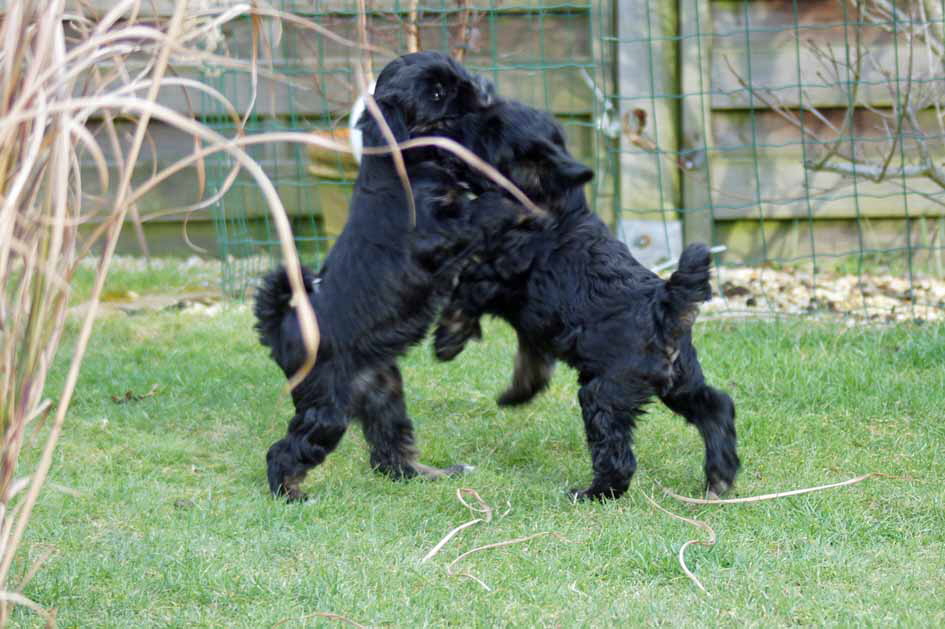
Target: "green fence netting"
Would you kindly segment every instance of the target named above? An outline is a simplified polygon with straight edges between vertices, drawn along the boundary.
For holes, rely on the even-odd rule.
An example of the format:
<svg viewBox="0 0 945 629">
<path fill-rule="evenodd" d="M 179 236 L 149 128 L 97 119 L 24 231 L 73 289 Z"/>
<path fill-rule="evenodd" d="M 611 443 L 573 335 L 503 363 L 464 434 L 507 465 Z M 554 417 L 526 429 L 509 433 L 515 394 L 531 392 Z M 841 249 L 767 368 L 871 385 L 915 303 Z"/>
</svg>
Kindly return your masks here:
<svg viewBox="0 0 945 629">
<path fill-rule="evenodd" d="M 718 297 L 708 309 L 726 313 L 843 313 L 874 320 L 931 319 L 945 314 L 943 247 L 945 236 L 945 69 L 945 0 L 902 2 L 879 0 L 836 2 L 679 0 L 557 2 L 553 0 L 365 0 L 369 42 L 402 53 L 408 49 L 415 22 L 421 48 L 462 54 L 468 67 L 493 78 L 501 94 L 553 112 L 565 125 L 572 150 L 598 173 L 589 191 L 593 206 L 645 265 L 667 267 L 687 242 L 704 241 L 716 246 Z M 345 128 L 347 112 L 356 95 L 354 74 L 357 52 L 310 31 L 266 20 L 263 29 L 273 54 L 262 63 L 280 80 L 260 78 L 250 130 Z M 354 170 L 339 156 L 314 156 L 300 147 L 275 145 L 252 149 L 277 184 L 290 213 L 305 263 L 317 264 L 342 224 Z M 263 204 L 251 182 L 240 180 L 215 208 L 219 249 L 225 260 L 225 289 L 238 295 L 271 264 L 277 247 Z M 284 1 L 281 7 L 350 39 L 358 39 L 359 0 Z M 213 68 L 205 78 L 236 103 L 246 105 L 252 92 L 245 70 Z M 250 56 L 250 20 L 230 26 L 223 39 L 236 57 Z M 221 185 L 230 165 L 222 157 L 209 175 L 211 184 Z M 223 123 L 222 112 L 204 108 L 207 121 Z"/>
<path fill-rule="evenodd" d="M 682 243 L 701 240 L 726 249 L 718 255 L 719 309 L 729 312 L 841 313 L 879 321 L 941 318 L 945 301 L 942 281 L 945 232 L 943 89 L 943 2 L 862 1 L 804 2 L 682 0 L 676 3 L 620 1 L 611 22 L 617 61 L 611 97 L 621 117 L 615 168 L 618 180 L 615 225 L 639 258 L 657 266 L 662 258 L 675 258 Z"/>
<path fill-rule="evenodd" d="M 599 161 L 606 153 L 599 145 L 595 125 L 603 99 L 595 97 L 593 87 L 601 80 L 600 35 L 594 30 L 601 21 L 592 14 L 599 9 L 598 3 L 523 0 L 519 2 L 438 0 L 417 2 L 380 0 L 367 3 L 366 33 L 371 44 L 399 53 L 408 52 L 415 23 L 420 48 L 462 55 L 466 66 L 493 79 L 500 93 L 555 113 L 564 125 L 574 151 L 601 171 L 607 170 Z M 359 53 L 309 29 L 266 19 L 257 49 L 272 48 L 271 60 L 260 55 L 259 66 L 275 78 L 258 80 L 255 110 L 247 125 L 247 133 L 287 129 L 345 133 L 349 110 L 358 92 L 355 71 Z M 343 224 L 356 168 L 340 154 L 314 153 L 297 145 L 254 146 L 250 151 L 274 181 L 289 212 L 304 263 L 317 265 Z M 224 260 L 224 288 L 228 294 L 240 295 L 278 257 L 278 244 L 260 195 L 248 177 L 240 177 L 213 209 L 219 250 Z M 283 2 L 280 7 L 352 41 L 358 41 L 358 1 L 331 1 L 319 2 Z M 245 68 L 208 68 L 204 78 L 240 108 L 250 102 L 253 91 Z M 229 57 L 248 58 L 252 46 L 252 21 L 248 19 L 228 25 L 222 35 Z M 211 189 L 221 189 L 233 163 L 221 156 L 207 173 Z M 204 119 L 226 133 L 234 132 L 229 120 L 209 100 L 203 104 Z M 372 55 L 375 75 L 387 60 L 381 55 Z"/>
</svg>

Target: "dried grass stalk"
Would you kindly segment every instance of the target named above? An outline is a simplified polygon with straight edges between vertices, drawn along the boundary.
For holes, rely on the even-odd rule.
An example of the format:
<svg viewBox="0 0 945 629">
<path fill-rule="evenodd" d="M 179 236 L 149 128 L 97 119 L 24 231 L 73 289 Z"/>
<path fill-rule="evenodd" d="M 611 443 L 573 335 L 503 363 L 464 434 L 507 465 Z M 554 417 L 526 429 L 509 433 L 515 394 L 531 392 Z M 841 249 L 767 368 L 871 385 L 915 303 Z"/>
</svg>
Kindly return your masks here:
<svg viewBox="0 0 945 629">
<path fill-rule="evenodd" d="M 195 152 L 208 148 L 225 151 L 256 180 L 272 210 L 295 293 L 305 295 L 289 224 L 274 188 L 260 167 L 240 148 L 189 118 L 155 104 L 160 90 L 171 86 L 192 89 L 181 80 L 165 77 L 174 59 L 206 56 L 200 40 L 228 18 L 251 10 L 246 5 L 213 15 L 190 12 L 187 0 L 177 0 L 172 16 L 143 20 L 140 0 L 123 0 L 102 17 L 82 14 L 83 5 L 66 10 L 64 0 L 54 0 L 49 4 L 14 2 L 8 6 L 0 30 L 0 276 L 0 626 L 10 621 L 10 603 L 39 612 L 52 625 L 53 616 L 21 593 L 42 562 L 33 562 L 17 581 L 11 570 L 25 529 L 49 471 L 54 450 L 70 404 L 118 237 L 141 194 L 132 187 L 132 176 L 138 169 L 152 169 L 152 180 L 159 178 L 153 158 L 141 152 L 152 145 L 148 132 L 150 121 L 156 118 L 195 137 Z M 47 376 L 62 339 L 71 280 L 79 261 L 97 242 L 102 248 L 90 302 L 80 328 L 64 385 L 55 408 L 44 396 Z M 39 459 L 33 470 L 17 469 L 26 431 L 36 430 L 52 414 Z M 317 324 L 306 299 L 298 299 L 307 347 L 314 358 L 318 337 Z M 111 123 L 116 115 L 135 117 L 134 136 L 123 146 Z M 85 161 L 95 164 L 100 192 L 94 197 L 86 192 L 79 165 Z M 102 119 L 117 166 L 110 172 L 95 130 Z M 99 222 L 90 233 L 78 231 L 81 224 Z M 128 71 L 130 55 L 134 54 L 136 73 Z M 74 26 L 67 40 L 65 24 Z M 151 180 L 140 187 L 153 190 Z"/>
</svg>

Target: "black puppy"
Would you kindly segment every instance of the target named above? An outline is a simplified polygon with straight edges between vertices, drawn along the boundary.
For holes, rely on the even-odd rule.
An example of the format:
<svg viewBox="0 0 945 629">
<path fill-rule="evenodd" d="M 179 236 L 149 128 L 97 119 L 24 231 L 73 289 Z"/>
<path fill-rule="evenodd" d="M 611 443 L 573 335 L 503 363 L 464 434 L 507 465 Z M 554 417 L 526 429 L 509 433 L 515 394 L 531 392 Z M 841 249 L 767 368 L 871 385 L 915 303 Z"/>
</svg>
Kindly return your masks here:
<svg viewBox="0 0 945 629">
<path fill-rule="evenodd" d="M 405 408 L 402 379 L 395 360 L 422 339 L 450 291 L 463 264 L 479 245 L 522 220 L 523 209 L 496 192 L 487 191 L 473 199 L 461 189 L 454 172 L 433 161 L 415 161 L 429 157 L 428 151 L 406 151 L 409 171 L 416 208 L 416 225 L 411 227 L 406 196 L 390 156 L 365 154 L 355 186 L 348 221 L 317 277 L 307 268 L 302 271 L 320 327 L 321 339 L 315 367 L 292 392 L 295 410 L 286 436 L 271 446 L 267 455 L 269 484 L 273 493 L 301 500 L 300 484 L 309 469 L 321 463 L 340 441 L 352 417 L 361 422 L 375 468 L 393 477 L 436 476 L 463 470 L 463 465 L 441 470 L 418 463 L 412 425 Z M 491 96 L 482 82 L 446 56 L 435 53 L 418 53 L 395 60 L 378 77 L 374 97 L 398 142 L 418 133 L 448 132 L 458 125 L 462 115 L 488 105 Z M 288 377 L 303 363 L 304 351 L 285 270 L 277 270 L 266 277 L 255 299 L 255 312 L 259 337 Z M 366 147 L 387 146 L 378 126 L 367 112 L 360 121 Z"/>
<path fill-rule="evenodd" d="M 502 317 L 516 329 L 519 345 L 512 385 L 498 398 L 502 405 L 523 404 L 547 386 L 557 358 L 565 361 L 579 372 L 579 396 L 595 477 L 588 488 L 571 492 L 575 498 L 612 498 L 624 493 L 637 466 L 631 447 L 632 430 L 645 405 L 655 396 L 698 428 L 705 443 L 705 471 L 709 492 L 719 495 L 732 485 L 738 468 L 733 402 L 728 395 L 705 384 L 690 333 L 700 303 L 711 296 L 709 277 L 710 254 L 705 245 L 692 245 L 683 252 L 677 271 L 666 282 L 640 264 L 589 208 L 581 187 L 562 188 L 561 180 L 546 166 L 566 153 L 561 130 L 550 116 L 519 104 L 509 102 L 496 105 L 483 114 L 467 117 L 466 124 L 479 125 L 473 150 L 504 173 L 531 198 L 541 197 L 554 220 L 510 231 L 489 246 L 479 263 L 465 268 L 435 331 L 435 352 L 442 361 L 453 358 L 470 338 L 479 337 L 479 317 L 486 313 Z"/>
</svg>

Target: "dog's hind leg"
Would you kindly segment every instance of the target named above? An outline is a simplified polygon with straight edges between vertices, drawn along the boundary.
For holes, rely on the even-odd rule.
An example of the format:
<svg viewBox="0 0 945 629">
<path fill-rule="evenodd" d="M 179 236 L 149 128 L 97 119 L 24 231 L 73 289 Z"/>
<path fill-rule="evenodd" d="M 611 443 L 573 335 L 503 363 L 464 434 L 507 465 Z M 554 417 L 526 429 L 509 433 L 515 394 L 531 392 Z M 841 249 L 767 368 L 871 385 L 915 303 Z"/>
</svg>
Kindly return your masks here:
<svg viewBox="0 0 945 629">
<path fill-rule="evenodd" d="M 734 404 L 729 395 L 706 384 L 694 352 L 684 350 L 685 370 L 677 363 L 677 378 L 670 392 L 660 397 L 666 406 L 696 426 L 705 444 L 705 461 L 704 465 L 707 493 L 710 497 L 718 497 L 732 486 L 740 465 L 736 447 L 735 414 Z"/>
<path fill-rule="evenodd" d="M 365 437 L 371 449 L 371 466 L 395 479 L 416 477 L 437 478 L 467 471 L 472 467 L 464 465 L 455 465 L 445 470 L 424 465 L 418 462 L 418 451 L 415 444 L 412 422 L 407 414 L 403 394 L 403 384 L 401 375 L 396 365 L 388 364 L 364 370 L 356 376 L 352 396 L 354 413 L 361 421 Z"/>
<path fill-rule="evenodd" d="M 582 409 L 587 441 L 592 460 L 594 479 L 588 488 L 571 490 L 570 495 L 577 500 L 593 499 L 600 500 L 620 497 L 625 492 L 636 469 L 636 460 L 632 451 L 632 431 L 648 397 L 644 392 L 628 391 L 626 383 L 605 377 L 598 377 L 585 384 L 579 391 L 579 399 Z"/>
<path fill-rule="evenodd" d="M 510 386 L 498 397 L 497 402 L 499 406 L 513 406 L 527 403 L 536 395 L 547 388 L 555 367 L 555 357 L 532 346 L 519 333 L 515 368 Z"/>
<path fill-rule="evenodd" d="M 305 498 L 299 487 L 310 469 L 322 463 L 328 454 L 335 449 L 346 431 L 347 418 L 335 409 L 309 408 L 293 417 L 286 436 L 271 446 L 267 454 L 268 479 L 272 493 L 277 496 L 284 496 L 291 501 L 299 501 Z"/>
</svg>

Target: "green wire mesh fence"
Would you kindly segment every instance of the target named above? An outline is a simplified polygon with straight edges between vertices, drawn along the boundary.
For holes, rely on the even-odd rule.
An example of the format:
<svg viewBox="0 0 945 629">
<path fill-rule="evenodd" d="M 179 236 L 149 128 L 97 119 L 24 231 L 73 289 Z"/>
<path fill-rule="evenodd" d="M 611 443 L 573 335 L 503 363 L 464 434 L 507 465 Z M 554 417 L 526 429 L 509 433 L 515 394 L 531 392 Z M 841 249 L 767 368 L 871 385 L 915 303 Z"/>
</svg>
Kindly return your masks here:
<svg viewBox="0 0 945 629">
<path fill-rule="evenodd" d="M 943 245 L 945 238 L 945 139 L 944 0 L 893 1 L 705 0 L 584 0 L 365 0 L 367 39 L 373 44 L 404 53 L 413 45 L 460 55 L 470 68 L 493 78 L 501 94 L 553 112 L 564 123 L 572 150 L 598 174 L 589 190 L 593 205 L 643 263 L 656 269 L 671 263 L 686 242 L 703 241 L 717 246 L 718 299 L 709 307 L 728 312 L 848 313 L 870 319 L 941 318 L 945 312 Z M 274 52 L 260 62 L 285 81 L 260 77 L 250 131 L 292 128 L 342 134 L 355 95 L 357 51 L 286 23 L 266 22 L 264 37 Z M 317 264 L 341 228 L 356 167 L 340 155 L 312 153 L 298 146 L 264 146 L 253 149 L 273 178 L 289 210 L 305 262 Z M 248 182 L 238 181 L 215 208 L 218 244 L 225 261 L 225 289 L 237 295 L 272 262 L 276 244 L 258 193 Z M 359 0 L 284 0 L 280 8 L 311 20 L 349 39 L 358 40 Z M 240 106 L 253 93 L 244 73 L 219 69 L 205 77 Z M 247 57 L 251 47 L 250 20 L 230 26 L 223 39 L 236 56 Z M 230 166 L 221 160 L 209 174 L 211 184 L 221 185 Z M 225 125 L 222 112 L 206 109 L 209 120 Z"/>
<path fill-rule="evenodd" d="M 572 150 L 586 162 L 606 171 L 599 159 L 607 154 L 599 145 L 595 126 L 603 96 L 595 97 L 594 88 L 604 65 L 599 61 L 602 36 L 593 29 L 605 21 L 592 15 L 602 6 L 595 2 L 467 0 L 368 0 L 365 22 L 367 39 L 372 45 L 401 53 L 408 52 L 412 46 L 458 55 L 469 68 L 492 78 L 501 94 L 555 113 L 565 127 Z M 272 59 L 260 58 L 259 66 L 280 79 L 272 81 L 260 76 L 254 113 L 247 126 L 247 133 L 284 129 L 309 130 L 344 142 L 351 106 L 359 91 L 355 70 L 361 52 L 286 21 L 266 21 L 258 50 L 271 44 Z M 291 216 L 303 263 L 317 264 L 343 226 L 356 168 L 347 156 L 286 145 L 255 146 L 251 152 L 272 177 Z M 224 259 L 224 289 L 238 295 L 277 258 L 278 246 L 261 198 L 249 179 L 239 178 L 214 209 L 219 250 Z M 358 0 L 284 1 L 280 7 L 352 41 L 360 41 Z M 250 103 L 253 91 L 244 69 L 212 68 L 204 78 L 241 108 Z M 251 52 L 253 24 L 249 19 L 229 25 L 222 34 L 229 55 L 246 59 Z M 207 175 L 212 188 L 221 188 L 232 165 L 222 156 Z M 234 131 L 224 113 L 205 102 L 205 119 L 229 133 Z M 372 65 L 376 74 L 387 60 L 376 54 Z"/>
<path fill-rule="evenodd" d="M 616 226 L 639 258 L 654 264 L 677 255 L 683 243 L 699 240 L 727 248 L 718 258 L 719 307 L 731 312 L 846 313 L 875 320 L 941 318 L 945 304 L 942 251 L 945 237 L 945 171 L 941 167 L 945 129 L 943 125 L 943 2 L 873 0 L 828 2 L 681 0 L 675 3 L 648 1 L 619 3 L 612 42 L 618 54 L 612 96 L 621 118 L 615 167 L 619 176 Z"/>
</svg>

